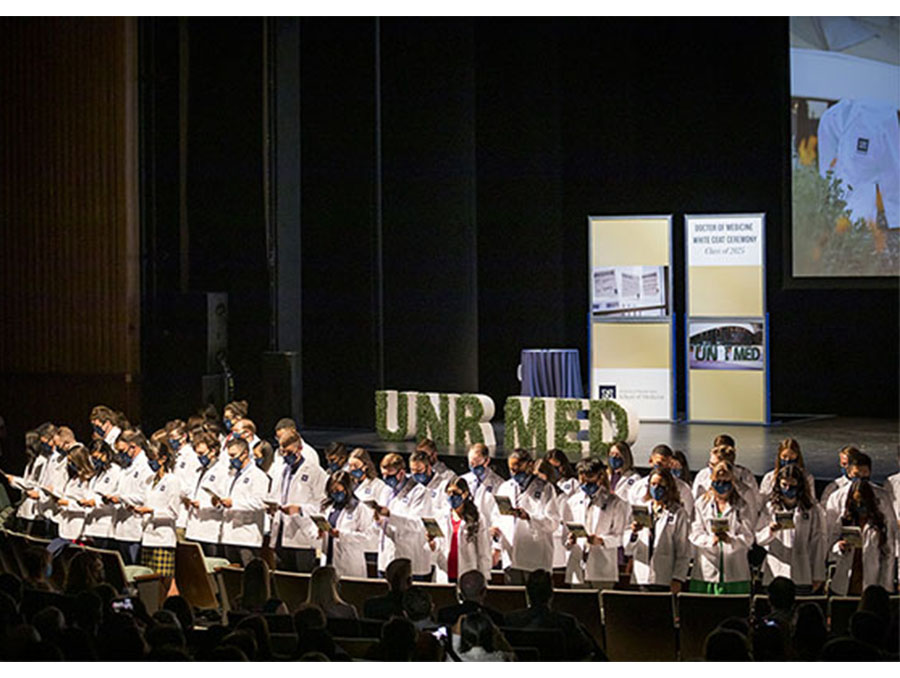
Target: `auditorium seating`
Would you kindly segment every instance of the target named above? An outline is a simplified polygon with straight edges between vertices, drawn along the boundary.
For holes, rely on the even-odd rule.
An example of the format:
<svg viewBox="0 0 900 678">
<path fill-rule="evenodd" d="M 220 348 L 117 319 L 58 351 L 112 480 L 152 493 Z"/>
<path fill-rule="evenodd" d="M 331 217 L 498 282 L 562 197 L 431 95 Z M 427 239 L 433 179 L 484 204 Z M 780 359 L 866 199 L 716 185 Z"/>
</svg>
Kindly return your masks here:
<svg viewBox="0 0 900 678">
<path fill-rule="evenodd" d="M 853 613 L 857 610 L 860 600 L 859 596 L 833 596 L 829 602 L 829 609 L 828 616 L 830 620 L 830 628 L 832 633 L 836 635 L 846 635 L 849 631 L 849 620 Z"/>
<path fill-rule="evenodd" d="M 429 593 L 436 610 L 457 604 L 456 585 L 443 583 L 416 583 L 416 587 L 423 589 Z M 359 608 L 357 609 L 362 612 Z"/>
<path fill-rule="evenodd" d="M 721 621 L 732 616 L 746 618 L 750 611 L 750 595 L 712 595 L 689 593 L 679 593 L 676 598 L 680 630 L 679 634 L 680 640 L 681 659 L 688 661 L 703 659 L 704 643 L 707 635 L 716 628 Z"/>
<path fill-rule="evenodd" d="M 297 648 L 298 640 L 298 636 L 294 633 L 275 633 L 270 631 L 270 637 L 273 655 L 277 658 L 286 659 L 292 657 Z"/>
<path fill-rule="evenodd" d="M 601 600 L 605 624 L 605 651 L 610 661 L 676 661 L 676 634 L 673 615 L 673 598 L 671 593 L 662 592 L 608 591 L 601 592 Z M 647 638 L 652 638 L 653 647 L 652 656 L 648 651 Z"/>
<path fill-rule="evenodd" d="M 353 638 L 335 637 L 334 642 L 348 653 L 349 656 L 354 659 L 377 659 L 376 655 L 379 639 L 375 638 Z"/>
<path fill-rule="evenodd" d="M 521 586 L 490 586 L 487 590 L 485 601 L 485 605 L 498 611 L 504 614 L 516 610 L 525 608 L 527 605 L 525 591 L 525 587 Z"/>
<path fill-rule="evenodd" d="M 176 549 L 176 582 L 179 592 L 194 608 L 203 609 L 216 609 L 219 604 L 217 599 L 215 582 L 207 570 L 205 557 L 199 544 L 192 542 L 178 542 Z"/>
<path fill-rule="evenodd" d="M 503 627 L 502 632 L 511 646 L 516 647 L 529 647 L 537 649 L 539 656 L 538 661 L 561 661 L 565 659 L 566 638 L 561 630 L 555 629 L 527 629 Z"/>
<path fill-rule="evenodd" d="M 363 613 L 365 600 L 373 597 L 385 595 L 388 591 L 388 586 L 386 581 L 382 579 L 348 578 L 340 579 L 339 592 L 342 599 L 355 607 L 361 616 Z"/>
<path fill-rule="evenodd" d="M 227 567 L 221 567 L 216 569 L 216 578 L 222 606 L 225 613 L 232 609 L 232 602 L 240 596 L 241 590 L 241 580 L 243 573 L 243 568 L 232 565 Z"/>
<path fill-rule="evenodd" d="M 122 593 L 126 592 L 129 582 L 126 572 L 126 568 L 120 553 L 117 551 L 102 549 L 91 547 L 87 547 L 88 551 L 97 555 L 101 560 L 104 570 L 105 581 L 113 586 L 117 592 Z"/>
<path fill-rule="evenodd" d="M 603 624 L 600 603 L 599 591 L 592 589 L 556 589 L 554 595 L 551 606 L 553 610 L 575 616 L 602 649 L 603 646 Z"/>
<path fill-rule="evenodd" d="M 275 570 L 272 574 L 272 595 L 284 602 L 291 614 L 302 604 L 307 600 L 310 578 L 309 574 L 294 573 Z"/>
</svg>

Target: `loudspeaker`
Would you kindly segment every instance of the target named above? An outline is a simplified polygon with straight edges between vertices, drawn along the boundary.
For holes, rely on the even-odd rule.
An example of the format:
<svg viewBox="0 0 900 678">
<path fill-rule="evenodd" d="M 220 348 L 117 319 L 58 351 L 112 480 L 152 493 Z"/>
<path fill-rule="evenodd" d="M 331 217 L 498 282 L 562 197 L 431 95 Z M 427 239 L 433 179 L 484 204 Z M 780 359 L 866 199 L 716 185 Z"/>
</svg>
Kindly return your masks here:
<svg viewBox="0 0 900 678">
<path fill-rule="evenodd" d="M 265 352 L 262 357 L 263 387 L 262 410 L 257 422 L 258 430 L 267 434 L 274 430 L 275 423 L 281 418 L 290 417 L 297 423 L 298 427 L 302 425 L 301 380 L 299 353 L 294 352 Z"/>
</svg>

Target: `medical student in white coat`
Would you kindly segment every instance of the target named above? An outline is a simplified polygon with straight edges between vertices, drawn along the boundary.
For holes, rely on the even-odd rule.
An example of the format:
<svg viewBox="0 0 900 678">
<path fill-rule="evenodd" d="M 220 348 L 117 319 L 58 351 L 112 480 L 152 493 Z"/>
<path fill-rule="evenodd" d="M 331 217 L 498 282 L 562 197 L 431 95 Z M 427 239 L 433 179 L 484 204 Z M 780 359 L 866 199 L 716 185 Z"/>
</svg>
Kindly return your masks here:
<svg viewBox="0 0 900 678">
<path fill-rule="evenodd" d="M 552 489 L 533 473 L 533 459 L 525 449 L 515 449 L 507 459 L 510 476 L 495 493 L 495 497 L 506 497 L 511 504 L 513 515 L 503 515 L 497 506 L 492 517 L 491 535 L 495 546 L 500 548 L 506 584 L 524 585 L 528 573 L 540 569 L 552 571 L 553 557 L 553 535 L 557 530 L 560 519 L 559 507 Z"/>
<path fill-rule="evenodd" d="M 129 429 L 121 433 L 115 444 L 118 462 L 122 467 L 114 495 L 108 500 L 117 507 L 113 523 L 113 532 L 116 543 L 125 563 L 129 565 L 139 564 L 140 545 L 143 534 L 143 517 L 134 511 L 134 507 L 144 505 L 147 488 L 154 474 L 148 463 L 147 440 L 140 431 Z"/>
<path fill-rule="evenodd" d="M 775 459 L 775 468 L 764 475 L 760 483 L 759 490 L 762 502 L 765 502 L 767 496 L 771 494 L 774 486 L 775 477 L 784 466 L 796 465 L 801 471 L 807 488 L 807 496 L 815 500 L 815 480 L 812 474 L 806 470 L 802 453 L 798 441 L 792 438 L 786 438 L 779 443 Z"/>
<path fill-rule="evenodd" d="M 728 434 L 720 434 L 714 439 L 712 449 L 723 446 L 730 448 L 731 458 L 724 459 L 732 464 L 734 476 L 740 489 L 741 485 L 746 489 L 751 489 L 758 495 L 759 488 L 752 471 L 736 462 L 737 449 L 734 438 Z M 693 486 L 693 492 L 695 499 L 709 490 L 711 464 L 716 463 L 722 459 L 711 460 L 707 467 L 699 470 L 695 476 Z M 744 497 L 756 499 L 758 504 L 758 496 Z"/>
<path fill-rule="evenodd" d="M 630 500 L 631 491 L 635 483 L 639 481 L 641 477 L 634 467 L 633 456 L 630 446 L 624 442 L 616 442 L 610 447 L 607 458 L 608 465 L 606 471 L 610 490 L 626 502 Z"/>
<path fill-rule="evenodd" d="M 81 502 L 88 510 L 83 535 L 88 538 L 99 548 L 115 550 L 116 546 L 114 538 L 114 518 L 117 508 L 105 498 L 114 495 L 119 481 L 119 476 L 122 470 L 121 466 L 113 461 L 114 455 L 113 449 L 103 439 L 94 439 L 91 444 L 91 460 L 96 473 L 91 480 L 88 496 Z"/>
<path fill-rule="evenodd" d="M 68 460 L 67 467 L 68 481 L 58 490 L 60 497 L 56 501 L 59 513 L 59 538 L 73 542 L 82 538 L 88 508 L 82 504 L 89 496 L 91 479 L 95 473 L 88 450 L 83 445 L 77 444 L 70 447 L 67 456 Z"/>
<path fill-rule="evenodd" d="M 871 458 L 866 454 L 857 450 L 850 452 L 847 476 L 848 482 L 830 495 L 824 507 L 826 512 L 826 522 L 831 530 L 836 531 L 845 512 L 848 495 L 856 484 L 863 480 L 870 485 L 881 513 L 892 522 L 896 523 L 896 518 L 893 508 L 893 496 L 889 491 L 871 481 L 872 469 Z"/>
<path fill-rule="evenodd" d="M 435 519 L 445 511 L 447 502 L 446 488 L 449 482 L 447 474 L 439 475 L 433 468 L 431 464 L 431 456 L 423 448 L 412 453 L 409 461 L 410 477 L 419 486 L 410 493 L 410 514 L 422 519 L 424 518 Z M 426 580 L 433 581 L 435 572 L 435 565 L 432 551 L 426 548 L 425 556 L 429 563 L 428 568 L 429 574 Z"/>
<path fill-rule="evenodd" d="M 689 590 L 693 592 L 713 594 L 744 594 L 750 592 L 750 572 L 748 560 L 748 552 L 753 543 L 756 513 L 750 509 L 735 488 L 733 467 L 728 461 L 719 461 L 711 470 L 711 488 L 696 501 L 689 540 L 693 546 L 693 565 Z"/>
<path fill-rule="evenodd" d="M 329 522 L 331 528 L 327 531 L 317 530 L 317 538 L 321 540 L 322 564 L 333 566 L 339 577 L 354 577 L 363 578 L 367 576 L 365 550 L 374 527 L 370 512 L 354 493 L 355 483 L 352 476 L 346 471 L 338 470 L 327 479 L 325 490 L 325 498 L 322 502 L 318 513 Z"/>
<path fill-rule="evenodd" d="M 738 466 L 733 462 L 737 455 L 734 447 L 724 443 L 713 447 L 710 452 L 707 467 L 699 470 L 695 476 L 692 491 L 695 502 L 701 497 L 708 494 L 712 484 L 712 470 L 723 461 L 730 464 L 734 488 L 746 505 L 744 512 L 752 514 L 752 524 L 755 528 L 756 517 L 759 511 L 761 500 L 755 479 L 748 470 L 740 471 Z M 716 440 L 724 438 L 726 436 L 719 436 Z"/>
<path fill-rule="evenodd" d="M 556 470 L 556 480 L 555 484 L 568 498 L 576 493 L 580 486 L 576 470 L 566 456 L 562 450 L 555 448 L 547 451 L 545 458 Z"/>
<path fill-rule="evenodd" d="M 378 475 L 376 467 L 367 451 L 363 448 L 356 448 L 351 453 L 347 463 L 350 475 L 354 480 L 354 495 L 362 502 L 373 501 L 380 505 L 385 505 L 391 490 Z M 377 558 L 380 533 L 373 528 L 367 530 L 368 537 L 364 547 L 367 565 L 371 566 L 373 572 L 377 570 Z"/>
<path fill-rule="evenodd" d="M 492 516 L 494 508 L 493 496 L 505 480 L 491 468 L 490 451 L 484 443 L 473 443 L 467 451 L 467 458 L 469 471 L 461 476 L 466 482 L 470 490 L 474 502 L 482 515 Z"/>
<path fill-rule="evenodd" d="M 109 407 L 102 405 L 98 405 L 93 408 L 90 417 L 90 421 L 92 429 L 92 437 L 95 439 L 103 439 L 113 448 L 122 430 L 117 423 L 118 418 L 115 412 Z"/>
<path fill-rule="evenodd" d="M 144 529 L 141 544 L 141 563 L 163 577 L 162 591 L 170 591 L 175 574 L 176 527 L 180 506 L 182 502 L 182 492 L 178 476 L 173 472 L 175 465 L 175 454 L 164 440 L 157 446 L 148 460 L 148 465 L 153 472 L 146 489 L 143 505 L 134 508 L 134 512 L 142 516 Z"/>
<path fill-rule="evenodd" d="M 489 581 L 492 562 L 492 549 L 488 526 L 488 517 L 480 514 L 466 482 L 463 478 L 456 478 L 448 483 L 446 487 L 447 501 L 443 515 L 436 517 L 443 533 L 443 537 L 428 537 L 429 547 L 435 555 L 438 582 L 457 582 L 460 575 L 471 570 L 477 570 Z"/>
<path fill-rule="evenodd" d="M 687 579 L 692 549 L 688 537 L 691 527 L 691 519 L 681 503 L 681 496 L 674 478 L 669 470 L 661 468 L 650 472 L 647 493 L 635 504 L 649 508 L 651 527 L 632 521 L 623 536 L 625 554 L 633 558 L 632 583 L 638 585 L 641 590 L 680 592 Z"/>
<path fill-rule="evenodd" d="M 844 446 L 839 450 L 838 455 L 840 474 L 824 488 L 819 500 L 822 506 L 827 506 L 829 497 L 835 492 L 849 485 L 850 481 L 848 476 L 851 457 L 861 453 L 855 446 Z"/>
<path fill-rule="evenodd" d="M 175 464 L 172 472 L 177 476 L 183 495 L 179 507 L 179 511 L 176 528 L 179 539 L 184 539 L 188 516 L 188 510 L 192 486 L 191 482 L 197 475 L 199 468 L 198 456 L 191 446 L 185 423 L 180 420 L 174 420 L 166 424 L 166 440 L 175 457 Z"/>
<path fill-rule="evenodd" d="M 763 571 L 763 585 L 768 586 L 774 578 L 781 576 L 793 580 L 799 594 L 821 591 L 825 581 L 826 542 L 827 534 L 824 509 L 816 502 L 799 465 L 787 465 L 781 467 L 760 511 L 756 527 L 756 543 L 767 550 Z M 789 515 L 793 527 L 779 524 L 779 516 Z"/>
<path fill-rule="evenodd" d="M 603 462 L 595 458 L 580 460 L 576 467 L 580 484 L 579 490 L 568 499 L 564 509 L 563 522 L 570 524 L 575 523 L 583 526 L 587 536 L 578 536 L 567 530 L 564 543 L 569 554 L 565 573 L 566 581 L 576 587 L 603 589 L 612 588 L 618 580 L 618 548 L 623 545 L 622 536 L 629 521 L 630 511 L 629 505 L 609 490 L 608 480 Z"/>
<path fill-rule="evenodd" d="M 315 550 L 318 540 L 303 523 L 308 521 L 310 513 L 317 512 L 325 493 L 325 486 L 328 476 L 319 464 L 317 457 L 309 458 L 303 453 L 301 436 L 293 431 L 284 436 L 280 448 L 283 460 L 281 476 L 274 480 L 267 499 L 272 520 L 269 547 L 275 551 L 279 569 L 295 572 L 311 572 L 317 564 Z"/>
<path fill-rule="evenodd" d="M 893 563 L 897 526 L 893 516 L 884 512 L 884 503 L 877 498 L 874 487 L 867 479 L 861 478 L 851 484 L 844 495 L 845 501 L 838 524 L 833 528 L 831 538 L 831 549 L 835 562 L 835 568 L 831 581 L 831 593 L 839 595 L 860 595 L 869 585 L 879 585 L 890 593 L 894 593 L 894 580 L 895 569 Z M 842 529 L 851 526 L 859 528 L 862 547 L 855 546 L 843 537 Z M 834 501 L 834 494 L 829 501 Z"/>
<path fill-rule="evenodd" d="M 442 481 L 449 481 L 456 477 L 456 473 L 447 467 L 438 457 L 438 449 L 436 444 L 432 439 L 424 438 L 417 444 L 416 451 L 425 452 L 428 456 L 430 465 L 435 475 L 439 477 Z"/>
<path fill-rule="evenodd" d="M 559 478 L 558 467 L 553 465 L 547 457 L 537 460 L 533 468 L 533 473 L 540 479 L 544 481 L 553 492 L 557 505 L 557 512 L 562 518 L 565 506 L 570 494 L 559 487 L 558 482 Z M 565 537 L 567 533 L 563 520 L 560 519 L 557 529 L 552 536 L 554 549 L 553 558 L 553 571 L 564 571 L 568 560 L 568 553 L 564 546 Z M 578 487 L 576 478 L 576 488 Z"/>
<path fill-rule="evenodd" d="M 199 543 L 206 557 L 224 557 L 224 552 L 221 542 L 222 522 L 224 509 L 221 505 L 214 506 L 212 496 L 226 497 L 229 486 L 230 475 L 218 462 L 220 454 L 220 444 L 218 436 L 210 432 L 200 432 L 192 436 L 192 447 L 198 459 L 198 466 L 194 476 L 188 482 L 187 492 L 189 497 L 188 518 L 185 533 L 186 539 Z"/>
<path fill-rule="evenodd" d="M 387 496 L 385 504 L 378 504 L 374 509 L 373 514 L 379 536 L 379 543 L 377 567 L 379 576 L 383 576 L 388 565 L 395 559 L 406 558 L 410 560 L 413 579 L 419 581 L 431 580 L 431 558 L 427 548 L 424 527 L 419 516 L 413 509 L 413 500 L 422 491 L 418 483 L 407 475 L 403 458 L 395 453 L 390 453 L 381 460 L 382 478 L 391 490 Z"/>
<path fill-rule="evenodd" d="M 652 448 L 649 460 L 651 470 L 667 470 L 671 472 L 674 458 L 674 453 L 668 445 L 660 444 Z M 693 515 L 694 501 L 691 487 L 685 482 L 673 476 L 674 483 L 679 493 L 680 502 L 690 519 Z M 627 499 L 630 504 L 641 504 L 648 495 L 650 476 L 648 475 L 635 482 Z"/>
<path fill-rule="evenodd" d="M 43 471 L 40 482 L 41 487 L 58 493 L 69 479 L 67 470 L 68 460 L 68 452 L 71 447 L 81 444 L 76 441 L 74 434 L 68 427 L 60 427 L 55 430 L 51 442 L 53 451 Z M 48 532 L 47 537 L 58 537 L 59 508 L 51 494 L 45 491 L 41 491 L 41 497 L 38 503 L 38 509 L 45 522 Z"/>
<path fill-rule="evenodd" d="M 225 451 L 229 459 L 230 467 L 226 481 L 226 496 L 212 499 L 213 505 L 223 507 L 221 540 L 224 548 L 225 557 L 232 563 L 239 563 L 245 566 L 258 554 L 263 542 L 266 507 L 265 501 L 268 494 L 270 481 L 267 475 L 252 461 L 249 445 L 241 438 L 232 438 L 225 443 Z"/>
<path fill-rule="evenodd" d="M 54 450 L 48 438 L 47 442 L 41 440 L 38 431 L 28 431 L 25 436 L 25 451 L 29 459 L 21 477 L 6 474 L 7 483 L 22 492 L 22 499 L 15 514 L 20 523 L 20 531 L 39 536 L 43 533 L 43 525 L 36 522 L 40 517 L 38 509 L 38 504 L 41 495 L 39 490 L 33 488 L 33 484 L 39 484 L 43 472 Z"/>
</svg>

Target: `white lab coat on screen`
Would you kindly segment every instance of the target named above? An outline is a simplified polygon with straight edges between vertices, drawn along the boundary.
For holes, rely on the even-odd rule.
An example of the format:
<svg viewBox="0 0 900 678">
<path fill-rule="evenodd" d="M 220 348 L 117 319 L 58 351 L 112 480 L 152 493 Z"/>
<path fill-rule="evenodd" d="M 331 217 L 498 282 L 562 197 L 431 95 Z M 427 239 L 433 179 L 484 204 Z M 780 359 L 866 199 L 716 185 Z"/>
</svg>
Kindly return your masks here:
<svg viewBox="0 0 900 678">
<path fill-rule="evenodd" d="M 761 496 L 761 503 L 766 501 L 766 497 L 772 493 L 776 473 L 774 469 L 764 475 L 760 483 L 759 493 Z M 802 469 L 807 488 L 808 496 L 815 501 L 815 479 L 808 471 Z M 759 510 L 762 510 L 762 505 Z"/>
<path fill-rule="evenodd" d="M 87 509 L 79 504 L 77 500 L 83 500 L 89 498 L 90 479 L 84 481 L 77 477 L 69 479 L 66 484 L 57 490 L 68 501 L 67 505 L 58 507 L 58 521 L 59 537 L 73 541 L 79 539 L 83 533 Z"/>
<path fill-rule="evenodd" d="M 199 508 L 190 507 L 185 535 L 187 539 L 204 543 L 217 544 L 221 542 L 221 535 L 224 510 L 222 506 L 213 506 L 212 497 L 205 488 L 213 492 L 220 497 L 226 497 L 230 485 L 231 475 L 217 463 L 206 469 L 201 468 L 195 475 L 188 488 L 191 500 L 199 503 Z"/>
<path fill-rule="evenodd" d="M 880 585 L 890 593 L 894 592 L 893 580 L 894 574 L 893 553 L 897 529 L 896 523 L 886 518 L 885 523 L 887 530 L 885 546 L 881 547 L 877 530 L 867 523 L 862 532 L 862 561 L 863 573 L 862 590 L 871 585 Z M 839 531 L 831 546 L 831 553 L 835 561 L 835 568 L 831 582 L 831 592 L 840 595 L 847 595 L 852 574 L 852 568 L 855 549 L 851 548 L 841 554 L 838 547 Z"/>
<path fill-rule="evenodd" d="M 419 492 L 418 485 L 411 477 L 407 477 L 404 483 L 396 493 L 392 491 L 387 496 L 385 506 L 390 512 L 390 516 L 381 520 L 380 526 L 376 523 L 376 529 L 379 533 L 378 566 L 379 571 L 385 571 L 389 563 L 396 558 L 409 558 L 412 563 L 412 574 L 423 575 L 430 573 L 431 564 L 430 549 L 426 555 L 427 546 L 424 527 L 419 516 L 415 511 L 413 501 Z"/>
<path fill-rule="evenodd" d="M 262 547 L 264 525 L 265 505 L 264 501 L 268 493 L 270 480 L 266 473 L 257 467 L 251 458 L 239 472 L 231 468 L 226 482 L 226 498 L 232 499 L 232 507 L 223 510 L 221 543 L 228 545 L 253 548 Z"/>
<path fill-rule="evenodd" d="M 457 572 L 458 576 L 471 570 L 479 570 L 489 582 L 491 577 L 492 555 L 491 541 L 488 525 L 488 517 L 480 514 L 477 530 L 473 538 L 468 537 L 468 526 L 465 520 L 461 520 L 458 528 L 457 539 L 458 567 Z M 448 505 L 443 516 L 436 517 L 444 534 L 444 538 L 436 538 L 435 543 L 434 559 L 437 566 L 437 582 L 449 582 L 448 565 L 453 536 L 452 511 Z"/>
<path fill-rule="evenodd" d="M 39 501 L 26 496 L 23 494 L 29 490 L 24 486 L 14 482 L 14 486 L 22 492 L 23 498 L 16 512 L 17 517 L 24 520 L 33 520 L 39 516 L 38 506 Z M 43 454 L 38 454 L 28 463 L 22 475 L 23 480 L 35 483 L 40 483 L 43 472 L 49 461 L 49 458 Z"/>
<path fill-rule="evenodd" d="M 512 516 L 503 516 L 496 509 L 492 518 L 492 525 L 498 528 L 501 533 L 499 541 L 502 552 L 502 564 L 504 568 L 510 567 L 527 571 L 539 569 L 552 570 L 553 560 L 553 536 L 557 529 L 560 519 L 559 507 L 553 490 L 542 480 L 532 475 L 523 491 L 513 478 L 504 482 L 494 496 L 505 496 L 509 498 L 513 507 L 524 509 L 530 516 L 529 521 Z"/>
<path fill-rule="evenodd" d="M 332 540 L 332 563 L 339 577 L 355 577 L 364 578 L 368 575 L 365 559 L 365 550 L 374 529 L 372 510 L 354 498 L 339 513 L 335 526 L 340 536 Z M 323 562 L 327 555 L 329 535 L 324 535 L 317 545 L 321 547 Z M 329 506 L 316 512 L 315 515 L 321 515 L 327 519 L 334 506 Z M 311 520 L 307 519 L 314 533 L 313 537 L 317 537 L 318 532 Z"/>
<path fill-rule="evenodd" d="M 283 530 L 281 541 L 282 547 L 295 548 L 315 548 L 318 544 L 315 534 L 311 536 L 308 529 L 302 527 L 302 523 L 307 520 L 310 513 L 318 513 L 320 505 L 325 496 L 325 487 L 328 477 L 326 473 L 319 465 L 316 458 L 310 459 L 304 456 L 293 472 L 287 464 L 282 464 L 282 475 L 272 482 L 272 486 L 269 492 L 268 500 L 283 506 L 294 505 L 302 507 L 298 515 L 289 515 L 280 510 L 273 515 L 269 545 L 275 548 L 279 533 Z"/>
<path fill-rule="evenodd" d="M 174 548 L 176 544 L 176 535 L 175 531 L 182 497 L 182 487 L 179 477 L 173 473 L 168 473 L 158 480 L 153 478 L 148 485 L 144 505 L 154 510 L 152 514 L 144 514 L 144 530 L 142 540 L 142 546 L 157 548 L 161 547 Z"/>
<path fill-rule="evenodd" d="M 614 582 L 618 580 L 618 547 L 623 545 L 622 536 L 630 516 L 630 508 L 628 503 L 601 488 L 590 498 L 581 490 L 568 499 L 564 506 L 563 522 L 583 524 L 588 535 L 595 535 L 603 538 L 603 545 L 589 545 L 586 538 L 578 538 L 573 546 L 568 543 L 568 529 L 563 537 L 568 555 L 565 577 L 567 583 L 579 584 L 592 581 L 605 581 Z M 587 559 L 583 558 L 586 551 Z"/>
<path fill-rule="evenodd" d="M 135 542 L 141 541 L 143 533 L 143 519 L 141 515 L 134 512 L 128 506 L 141 506 L 145 504 L 145 499 L 148 486 L 154 474 L 148 465 L 146 454 L 142 450 L 132 460 L 131 464 L 120 471 L 118 483 L 115 494 L 119 496 L 123 503 L 118 505 L 115 514 L 113 529 L 115 538 L 120 541 Z"/>
<path fill-rule="evenodd" d="M 380 506 L 384 506 L 391 491 L 389 487 L 378 477 L 369 478 L 364 475 L 354 491 L 355 495 L 360 502 L 370 501 L 374 501 Z M 367 529 L 368 538 L 364 546 L 364 551 L 370 553 L 377 553 L 380 535 L 380 531 L 373 529 Z M 368 521 L 371 522 L 372 514 L 372 510 L 363 504 L 363 513 Z"/>
<path fill-rule="evenodd" d="M 201 465 L 198 456 L 190 444 L 185 443 L 179 449 L 173 473 L 178 479 L 182 490 L 182 499 L 191 499 L 190 495 L 193 488 L 192 481 L 196 478 L 196 474 Z M 186 527 L 188 518 L 188 508 L 183 500 L 179 505 L 176 527 L 182 529 Z"/>
<path fill-rule="evenodd" d="M 633 468 L 621 474 L 617 481 L 613 492 L 621 499 L 630 503 L 630 498 L 632 490 L 635 484 L 641 480 L 641 475 Z"/>
<path fill-rule="evenodd" d="M 716 500 L 702 496 L 695 504 L 695 512 L 689 539 L 693 546 L 694 564 L 691 577 L 695 580 L 707 582 L 737 582 L 750 580 L 750 572 L 747 556 L 754 539 L 755 515 L 751 515 L 745 502 L 741 501 L 738 506 L 728 505 L 721 517 L 717 515 Z M 713 534 L 710 530 L 710 520 L 717 517 L 728 518 L 730 542 L 713 545 Z M 720 556 L 722 561 L 724 572 L 720 571 Z"/>
<path fill-rule="evenodd" d="M 116 506 L 103 500 L 103 495 L 108 496 L 115 495 L 122 469 L 118 464 L 112 463 L 109 466 L 91 479 L 88 496 L 86 498 L 94 500 L 95 504 L 88 512 L 85 523 L 84 534 L 89 537 L 108 539 L 114 537 L 114 520 L 117 510 Z"/>
<path fill-rule="evenodd" d="M 688 538 L 692 521 L 683 507 L 664 507 L 657 513 L 653 513 L 652 502 L 641 502 L 649 507 L 654 518 L 653 536 L 653 552 L 651 557 L 650 550 L 651 529 L 646 528 L 640 529 L 637 533 L 633 533 L 630 527 L 631 516 L 622 537 L 625 555 L 633 557 L 632 583 L 643 585 L 670 585 L 672 580 L 687 580 L 692 548 Z M 632 541 L 632 534 L 637 535 Z"/>
<path fill-rule="evenodd" d="M 791 509 L 783 509 L 768 500 L 760 512 L 756 527 L 756 543 L 767 550 L 763 573 L 763 582 L 766 586 L 776 577 L 781 576 L 791 579 L 797 586 L 809 586 L 814 581 L 825 581 L 825 563 L 827 543 L 827 534 L 824 509 L 819 505 L 814 503 L 810 509 L 803 509 L 799 505 Z M 776 512 L 792 510 L 795 527 L 791 529 L 783 529 L 772 532 L 769 527 L 775 520 Z"/>
<path fill-rule="evenodd" d="M 688 484 L 678 478 L 674 478 L 676 486 L 679 492 L 679 498 L 688 518 L 692 520 L 694 508 L 694 500 L 691 488 Z M 650 475 L 636 481 L 627 500 L 631 504 L 648 505 L 648 499 L 647 499 Z"/>
</svg>

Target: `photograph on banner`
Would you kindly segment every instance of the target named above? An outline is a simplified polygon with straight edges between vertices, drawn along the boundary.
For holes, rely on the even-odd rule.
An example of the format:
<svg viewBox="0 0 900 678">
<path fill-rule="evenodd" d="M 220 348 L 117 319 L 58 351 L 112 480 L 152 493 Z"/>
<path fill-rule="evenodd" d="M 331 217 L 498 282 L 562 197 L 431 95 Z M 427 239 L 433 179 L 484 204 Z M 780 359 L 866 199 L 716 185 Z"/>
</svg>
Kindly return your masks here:
<svg viewBox="0 0 900 678">
<path fill-rule="evenodd" d="M 592 272 L 592 313 L 599 315 L 630 317 L 664 317 L 668 315 L 668 266 L 605 266 L 594 268 Z"/>
<path fill-rule="evenodd" d="M 765 370 L 765 330 L 762 322 L 744 321 L 697 322 L 691 321 L 689 328 L 689 369 L 730 370 Z"/>
<path fill-rule="evenodd" d="M 688 234 L 688 265 L 693 267 L 702 266 L 762 266 L 764 257 L 764 244 L 763 231 L 764 219 L 762 215 L 724 215 L 720 216 L 690 216 L 686 218 L 686 226 Z"/>
<path fill-rule="evenodd" d="M 900 271 L 900 91 L 900 19 L 896 17 L 831 17 L 794 17 L 790 19 L 792 219 L 793 275 L 798 277 L 833 276 L 896 276 Z"/>
</svg>

